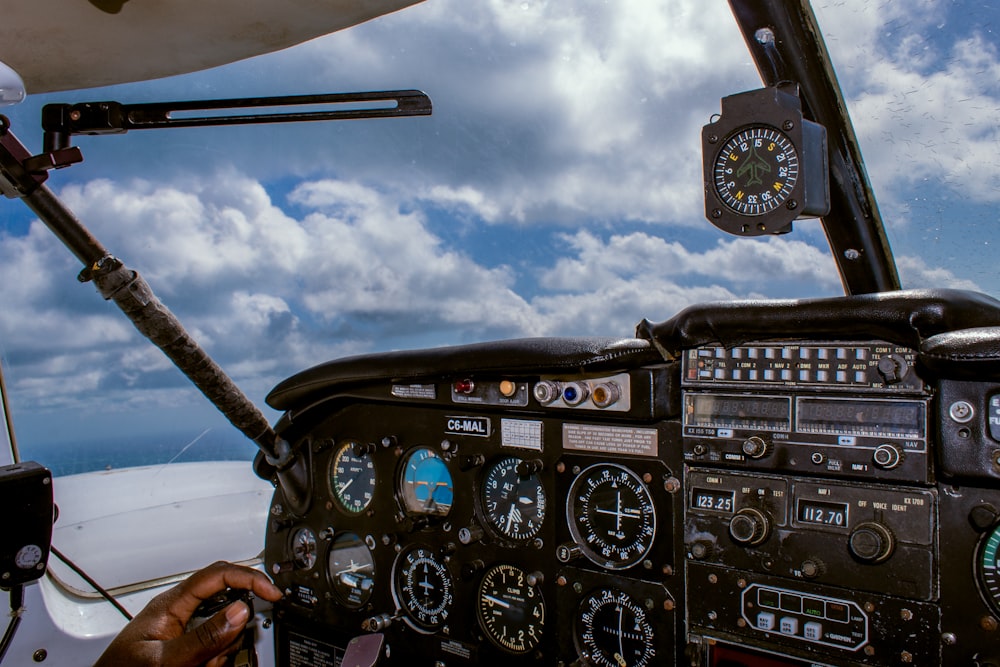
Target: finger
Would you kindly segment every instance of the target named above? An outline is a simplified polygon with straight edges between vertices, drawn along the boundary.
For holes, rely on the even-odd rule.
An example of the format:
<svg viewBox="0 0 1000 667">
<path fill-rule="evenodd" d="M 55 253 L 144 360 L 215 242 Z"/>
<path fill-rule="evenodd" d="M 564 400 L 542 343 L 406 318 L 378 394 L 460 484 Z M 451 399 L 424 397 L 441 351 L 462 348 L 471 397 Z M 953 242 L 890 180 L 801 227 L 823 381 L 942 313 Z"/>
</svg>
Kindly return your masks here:
<svg viewBox="0 0 1000 667">
<path fill-rule="evenodd" d="M 185 665 L 202 664 L 228 651 L 240 640 L 241 634 L 250 618 L 250 610 L 244 602 L 236 601 L 200 625 L 178 637 L 165 643 L 164 648 L 164 656 L 166 665 Z"/>
<path fill-rule="evenodd" d="M 201 602 L 228 588 L 249 590 L 261 598 L 272 602 L 278 600 L 282 595 L 281 591 L 260 571 L 250 568 L 220 561 L 192 574 L 189 578 L 172 590 L 169 605 L 171 613 L 186 621 L 194 612 Z"/>
</svg>

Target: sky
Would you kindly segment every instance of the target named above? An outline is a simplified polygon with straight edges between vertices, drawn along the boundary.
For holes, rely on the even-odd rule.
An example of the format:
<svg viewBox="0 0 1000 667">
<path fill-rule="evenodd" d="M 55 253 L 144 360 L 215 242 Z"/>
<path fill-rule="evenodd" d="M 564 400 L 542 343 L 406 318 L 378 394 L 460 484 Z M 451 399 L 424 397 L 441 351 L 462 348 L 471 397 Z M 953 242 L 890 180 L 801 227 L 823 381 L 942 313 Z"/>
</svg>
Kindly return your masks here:
<svg viewBox="0 0 1000 667">
<path fill-rule="evenodd" d="M 5 110 L 20 141 L 40 151 L 40 110 L 43 103 L 112 100 L 127 103 L 410 88 L 424 89 L 435 103 L 432 117 L 231 128 L 137 131 L 117 136 L 76 138 L 86 162 L 51 174 L 48 184 L 111 252 L 142 273 L 157 294 L 272 421 L 279 415 L 263 404 L 270 387 L 294 372 L 343 355 L 528 336 L 630 336 L 640 319 L 663 320 L 692 303 L 750 297 L 817 297 L 843 293 L 818 221 L 798 221 L 792 234 L 765 239 L 727 237 L 703 218 L 700 135 L 724 96 L 762 86 L 724 0 L 582 0 L 572 3 L 537 0 L 428 0 L 420 5 L 281 52 L 190 75 L 94 90 L 38 95 Z M 1000 5 L 988 0 L 817 0 L 814 5 L 853 119 L 905 287 L 959 287 L 1000 295 L 993 259 L 1000 197 Z M 129 438 L 142 442 L 180 429 L 178 448 L 208 429 L 227 429 L 213 409 L 93 286 L 76 282 L 80 264 L 18 200 L 2 200 L 0 212 L 0 351 L 22 453 L 72 441 Z"/>
</svg>

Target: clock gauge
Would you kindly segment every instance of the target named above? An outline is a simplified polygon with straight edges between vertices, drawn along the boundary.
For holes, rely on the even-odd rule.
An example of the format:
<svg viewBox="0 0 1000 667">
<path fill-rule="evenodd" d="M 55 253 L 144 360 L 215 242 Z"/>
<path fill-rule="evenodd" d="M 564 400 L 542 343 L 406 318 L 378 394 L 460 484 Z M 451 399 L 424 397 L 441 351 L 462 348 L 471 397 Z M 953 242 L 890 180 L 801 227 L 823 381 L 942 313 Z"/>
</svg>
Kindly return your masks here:
<svg viewBox="0 0 1000 667">
<path fill-rule="evenodd" d="M 544 603 L 538 586 L 531 583 L 531 577 L 520 568 L 509 564 L 499 564 L 489 568 L 478 587 L 477 615 L 480 626 L 490 641 L 504 651 L 515 654 L 525 654 L 537 647 L 541 640 L 545 617 Z"/>
<path fill-rule="evenodd" d="M 635 472 L 616 464 L 596 464 L 582 471 L 574 480 L 569 491 L 566 510 L 570 534 L 584 556 L 596 564 L 610 570 L 627 569 L 639 563 L 652 548 L 656 531 L 655 508 L 649 490 Z"/>
<path fill-rule="evenodd" d="M 796 184 L 799 173 L 799 159 L 795 146 L 784 132 L 766 125 L 752 125 L 738 131 L 727 138 L 716 155 L 713 172 L 713 183 L 720 201 L 736 214 L 746 216 L 758 216 L 770 213 L 787 202 Z"/>
</svg>

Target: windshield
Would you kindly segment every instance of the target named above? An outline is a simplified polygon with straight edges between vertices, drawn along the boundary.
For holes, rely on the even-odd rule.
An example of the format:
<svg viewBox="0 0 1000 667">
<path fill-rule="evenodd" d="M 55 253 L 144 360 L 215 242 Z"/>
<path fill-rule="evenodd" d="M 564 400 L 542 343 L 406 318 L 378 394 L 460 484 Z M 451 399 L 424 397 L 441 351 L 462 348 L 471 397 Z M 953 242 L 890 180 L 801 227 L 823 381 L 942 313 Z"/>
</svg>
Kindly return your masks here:
<svg viewBox="0 0 1000 667">
<path fill-rule="evenodd" d="M 789 236 L 747 239 L 726 236 L 703 219 L 700 134 L 726 96 L 762 85 L 724 0 L 585 2 L 427 0 L 423 4 L 282 52 L 191 75 L 78 92 L 33 96 L 6 112 L 19 139 L 33 151 L 41 150 L 40 109 L 44 103 L 112 100 L 127 103 L 410 88 L 424 89 L 434 101 L 433 117 L 246 127 L 136 131 L 117 136 L 76 138 L 86 162 L 52 174 L 49 184 L 111 252 L 141 272 L 160 297 L 260 408 L 274 383 L 303 368 L 347 354 L 527 336 L 630 335 L 641 318 L 660 320 L 693 303 L 748 297 L 818 297 L 844 292 L 818 220 L 799 220 Z M 1000 98 L 999 7 L 990 1 L 881 3 L 818 1 L 814 7 L 849 106 L 904 287 L 963 287 L 1000 295 L 992 259 L 1000 191 Z M 0 205 L 0 279 L 4 285 L 0 343 L 22 457 L 37 459 L 61 473 L 194 459 L 250 458 L 256 450 L 110 305 L 74 278 L 82 267 L 26 207 L 12 200 Z"/>
</svg>

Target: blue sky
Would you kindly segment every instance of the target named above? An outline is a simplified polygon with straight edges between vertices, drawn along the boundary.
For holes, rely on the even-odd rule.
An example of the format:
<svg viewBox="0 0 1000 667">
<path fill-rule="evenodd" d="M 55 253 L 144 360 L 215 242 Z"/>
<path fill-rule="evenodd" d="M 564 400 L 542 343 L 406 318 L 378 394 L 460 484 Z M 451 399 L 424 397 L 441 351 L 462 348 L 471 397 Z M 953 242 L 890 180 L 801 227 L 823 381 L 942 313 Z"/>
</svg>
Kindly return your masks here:
<svg viewBox="0 0 1000 667">
<path fill-rule="evenodd" d="M 113 100 L 123 103 L 406 88 L 423 88 L 435 102 L 433 117 L 283 126 L 133 132 L 122 136 L 77 139 L 86 162 L 52 174 L 49 183 L 107 247 L 143 274 L 159 295 L 259 406 L 273 384 L 294 371 L 346 354 L 535 335 L 630 335 L 640 319 L 662 320 L 691 303 L 730 298 L 827 296 L 842 291 L 818 223 L 798 221 L 792 235 L 765 240 L 728 238 L 702 219 L 700 132 L 726 95 L 761 86 L 724 0 L 689 0 L 556 3 L 539 0 L 428 0 L 421 5 L 291 49 L 213 70 L 152 82 L 34 97 L 6 111 L 19 138 L 33 150 L 41 149 L 40 108 L 44 103 Z M 848 101 L 906 287 L 957 286 L 1000 294 L 994 268 L 1000 177 L 1000 47 L 1000 7 L 988 1 L 845 2 L 814 3 Z M 116 310 L 75 279 L 80 265 L 18 201 L 0 201 L 0 346 L 23 450 L 82 436 L 147 438 L 182 424 L 195 436 L 207 427 L 222 428 L 214 410 Z"/>
</svg>

